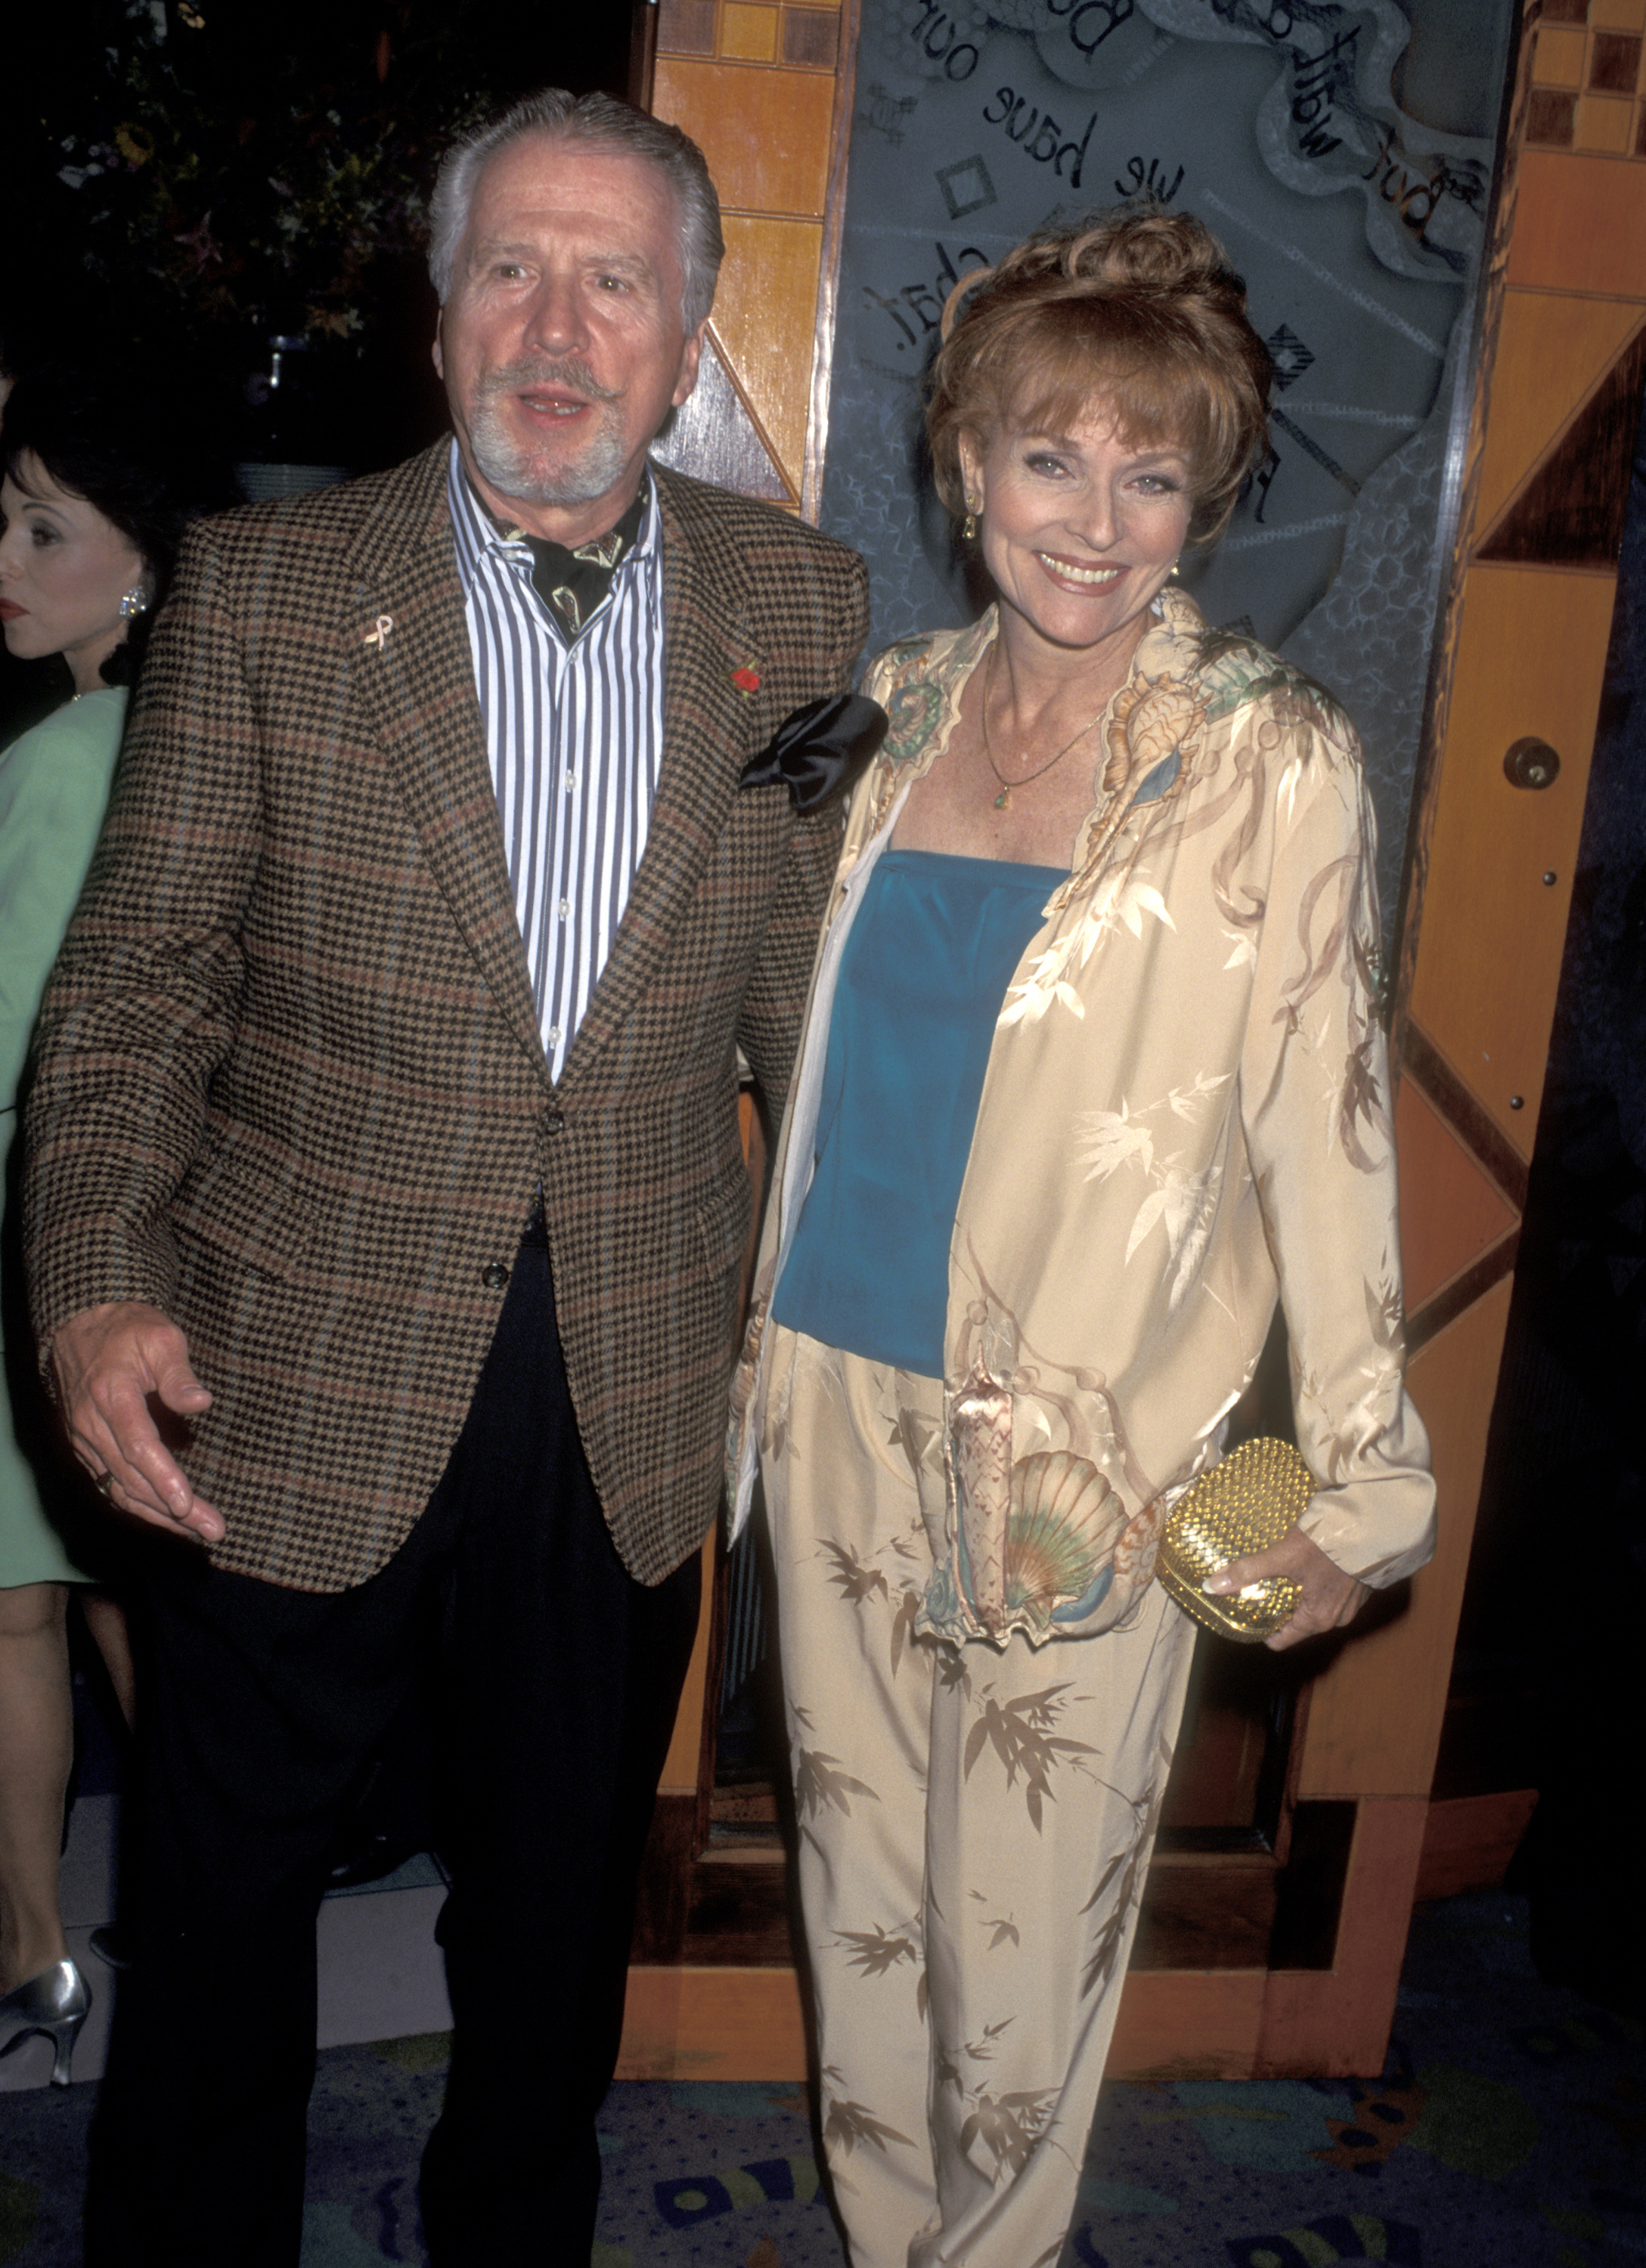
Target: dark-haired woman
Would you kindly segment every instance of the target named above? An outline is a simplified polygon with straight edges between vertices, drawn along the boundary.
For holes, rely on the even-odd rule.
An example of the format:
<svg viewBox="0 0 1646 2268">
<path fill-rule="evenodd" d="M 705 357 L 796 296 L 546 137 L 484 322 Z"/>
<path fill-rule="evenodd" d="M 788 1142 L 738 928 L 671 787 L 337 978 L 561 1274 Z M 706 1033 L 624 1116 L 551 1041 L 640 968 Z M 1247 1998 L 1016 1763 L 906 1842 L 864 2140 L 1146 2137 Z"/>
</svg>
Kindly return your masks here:
<svg viewBox="0 0 1646 2268">
<path fill-rule="evenodd" d="M 978 545 L 998 599 L 973 627 L 912 639 L 882 655 L 867 681 L 891 729 L 853 800 L 774 1181 L 733 1434 L 734 1483 L 745 1502 L 758 1464 L 772 1528 L 806 1934 L 816 1999 L 824 2146 L 855 2268 L 1022 2268 L 1054 2262 L 1066 2238 L 1177 1734 L 1194 1629 L 1152 1578 L 1165 1512 L 1208 1464 L 1282 1300 L 1292 1346 L 1298 1439 L 1319 1491 L 1283 1543 L 1211 1579 L 1224 1591 L 1283 1572 L 1302 1587 L 1277 1646 L 1336 1626 L 1429 1554 L 1433 1499 L 1423 1431 L 1404 1393 L 1388 1077 L 1370 988 L 1377 953 L 1370 827 L 1352 728 L 1327 695 L 1244 637 L 1210 633 L 1171 578 L 1185 544 L 1214 540 L 1264 443 L 1269 361 L 1219 247 L 1192 217 L 1126 213 L 1039 235 L 956 292 L 934 370 L 927 422 L 939 490 Z"/>
<path fill-rule="evenodd" d="M 5 401 L 0 508 L 0 629 L 17 658 L 63 657 L 72 676 L 73 697 L 0 754 L 0 1171 L 17 1125 L 17 1094 L 40 998 L 92 855 L 119 751 L 139 635 L 164 590 L 194 501 L 227 501 L 203 492 L 202 464 L 140 384 L 119 372 L 49 368 L 24 375 Z M 50 1513 L 41 1500 L 35 1461 L 19 1443 L 14 1416 L 28 1428 L 39 1413 L 13 1408 L 13 1390 L 27 1394 L 35 1372 L 16 1266 L 14 1222 L 0 1247 L 8 1385 L 0 1397 L 0 2053 L 36 2032 L 55 2042 L 54 2080 L 68 2084 L 72 2044 L 90 2004 L 86 1984 L 67 1948 L 58 1901 L 59 1847 L 73 1733 L 65 1609 L 73 1585 L 128 1718 L 133 1704 L 130 1659 L 121 1609 L 72 1558 L 61 1528 L 81 1484 L 67 1459 L 57 1471 L 44 1440 L 30 1443 L 52 1475 Z"/>
</svg>

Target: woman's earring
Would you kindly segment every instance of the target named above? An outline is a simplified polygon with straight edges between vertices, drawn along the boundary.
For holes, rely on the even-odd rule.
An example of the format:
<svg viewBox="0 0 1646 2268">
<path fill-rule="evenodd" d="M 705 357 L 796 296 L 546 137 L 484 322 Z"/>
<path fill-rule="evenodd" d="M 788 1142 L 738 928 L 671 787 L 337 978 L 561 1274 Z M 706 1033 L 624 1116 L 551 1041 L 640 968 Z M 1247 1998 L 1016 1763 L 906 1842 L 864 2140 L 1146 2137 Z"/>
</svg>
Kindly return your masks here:
<svg viewBox="0 0 1646 2268">
<path fill-rule="evenodd" d="M 963 541 L 969 543 L 975 540 L 978 522 L 976 512 L 968 498 L 968 507 L 964 519 L 962 530 Z"/>
<path fill-rule="evenodd" d="M 1169 579 L 1177 579 L 1179 572 L 1179 564 L 1178 561 L 1174 561 L 1169 571 Z"/>
<path fill-rule="evenodd" d="M 119 612 L 122 619 L 130 619 L 146 612 L 151 602 L 151 593 L 145 583 L 140 581 L 122 593 L 119 604 Z"/>
</svg>

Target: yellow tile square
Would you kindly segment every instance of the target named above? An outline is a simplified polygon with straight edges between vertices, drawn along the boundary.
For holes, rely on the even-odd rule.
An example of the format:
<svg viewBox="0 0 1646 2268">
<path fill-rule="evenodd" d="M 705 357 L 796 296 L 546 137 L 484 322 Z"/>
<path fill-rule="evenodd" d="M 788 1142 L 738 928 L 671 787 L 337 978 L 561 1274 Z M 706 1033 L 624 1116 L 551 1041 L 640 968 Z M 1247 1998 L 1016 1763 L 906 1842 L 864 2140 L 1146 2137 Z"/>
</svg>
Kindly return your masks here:
<svg viewBox="0 0 1646 2268">
<path fill-rule="evenodd" d="M 1589 20 L 1591 28 L 1627 32 L 1646 32 L 1646 0 L 1591 0 Z"/>
<path fill-rule="evenodd" d="M 1582 27 L 1544 24 L 1539 30 L 1533 62 L 1533 85 L 1576 88 L 1583 84 L 1587 35 Z"/>
<path fill-rule="evenodd" d="M 1627 97 L 1581 96 L 1577 103 L 1574 148 L 1579 151 L 1625 155 L 1630 148 L 1635 105 Z"/>
<path fill-rule="evenodd" d="M 724 0 L 719 53 L 723 59 L 770 62 L 776 58 L 779 13 L 775 5 L 751 4 L 751 0 Z"/>
</svg>

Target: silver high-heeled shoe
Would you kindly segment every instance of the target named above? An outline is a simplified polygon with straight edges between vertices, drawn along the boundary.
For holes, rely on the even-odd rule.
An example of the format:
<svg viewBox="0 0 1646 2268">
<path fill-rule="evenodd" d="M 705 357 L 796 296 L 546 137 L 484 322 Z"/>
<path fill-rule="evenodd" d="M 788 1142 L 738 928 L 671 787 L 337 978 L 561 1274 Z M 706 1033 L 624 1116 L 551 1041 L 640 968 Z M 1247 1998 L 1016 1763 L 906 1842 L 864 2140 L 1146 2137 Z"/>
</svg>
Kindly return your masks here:
<svg viewBox="0 0 1646 2268">
<path fill-rule="evenodd" d="M 64 1960 L 28 1979 L 0 1999 L 0 2056 L 36 2032 L 52 2037 L 55 2051 L 50 2083 L 62 2088 L 70 2085 L 70 2066 L 75 2039 L 91 2007 L 91 1993 L 81 1972 L 73 1960 Z"/>
</svg>

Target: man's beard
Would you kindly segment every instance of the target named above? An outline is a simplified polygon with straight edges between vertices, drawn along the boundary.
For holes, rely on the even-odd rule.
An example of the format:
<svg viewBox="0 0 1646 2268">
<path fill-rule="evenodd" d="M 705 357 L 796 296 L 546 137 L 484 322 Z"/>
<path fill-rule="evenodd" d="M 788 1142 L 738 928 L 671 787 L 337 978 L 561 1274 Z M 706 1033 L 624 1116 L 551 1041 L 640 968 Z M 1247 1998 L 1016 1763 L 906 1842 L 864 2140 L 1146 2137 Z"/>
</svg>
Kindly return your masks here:
<svg viewBox="0 0 1646 2268">
<path fill-rule="evenodd" d="M 555 507 L 593 502 L 617 485 L 627 466 L 631 450 L 614 406 L 621 401 L 621 393 L 601 386 L 585 364 L 572 357 L 565 359 L 528 358 L 489 370 L 478 380 L 470 413 L 469 438 L 476 465 L 489 484 L 501 495 Z M 498 397 L 528 385 L 559 386 L 583 395 L 604 411 L 575 453 L 548 470 L 539 461 L 537 449 L 509 429 L 498 405 Z M 552 433 L 544 437 L 544 447 L 553 448 Z"/>
</svg>

